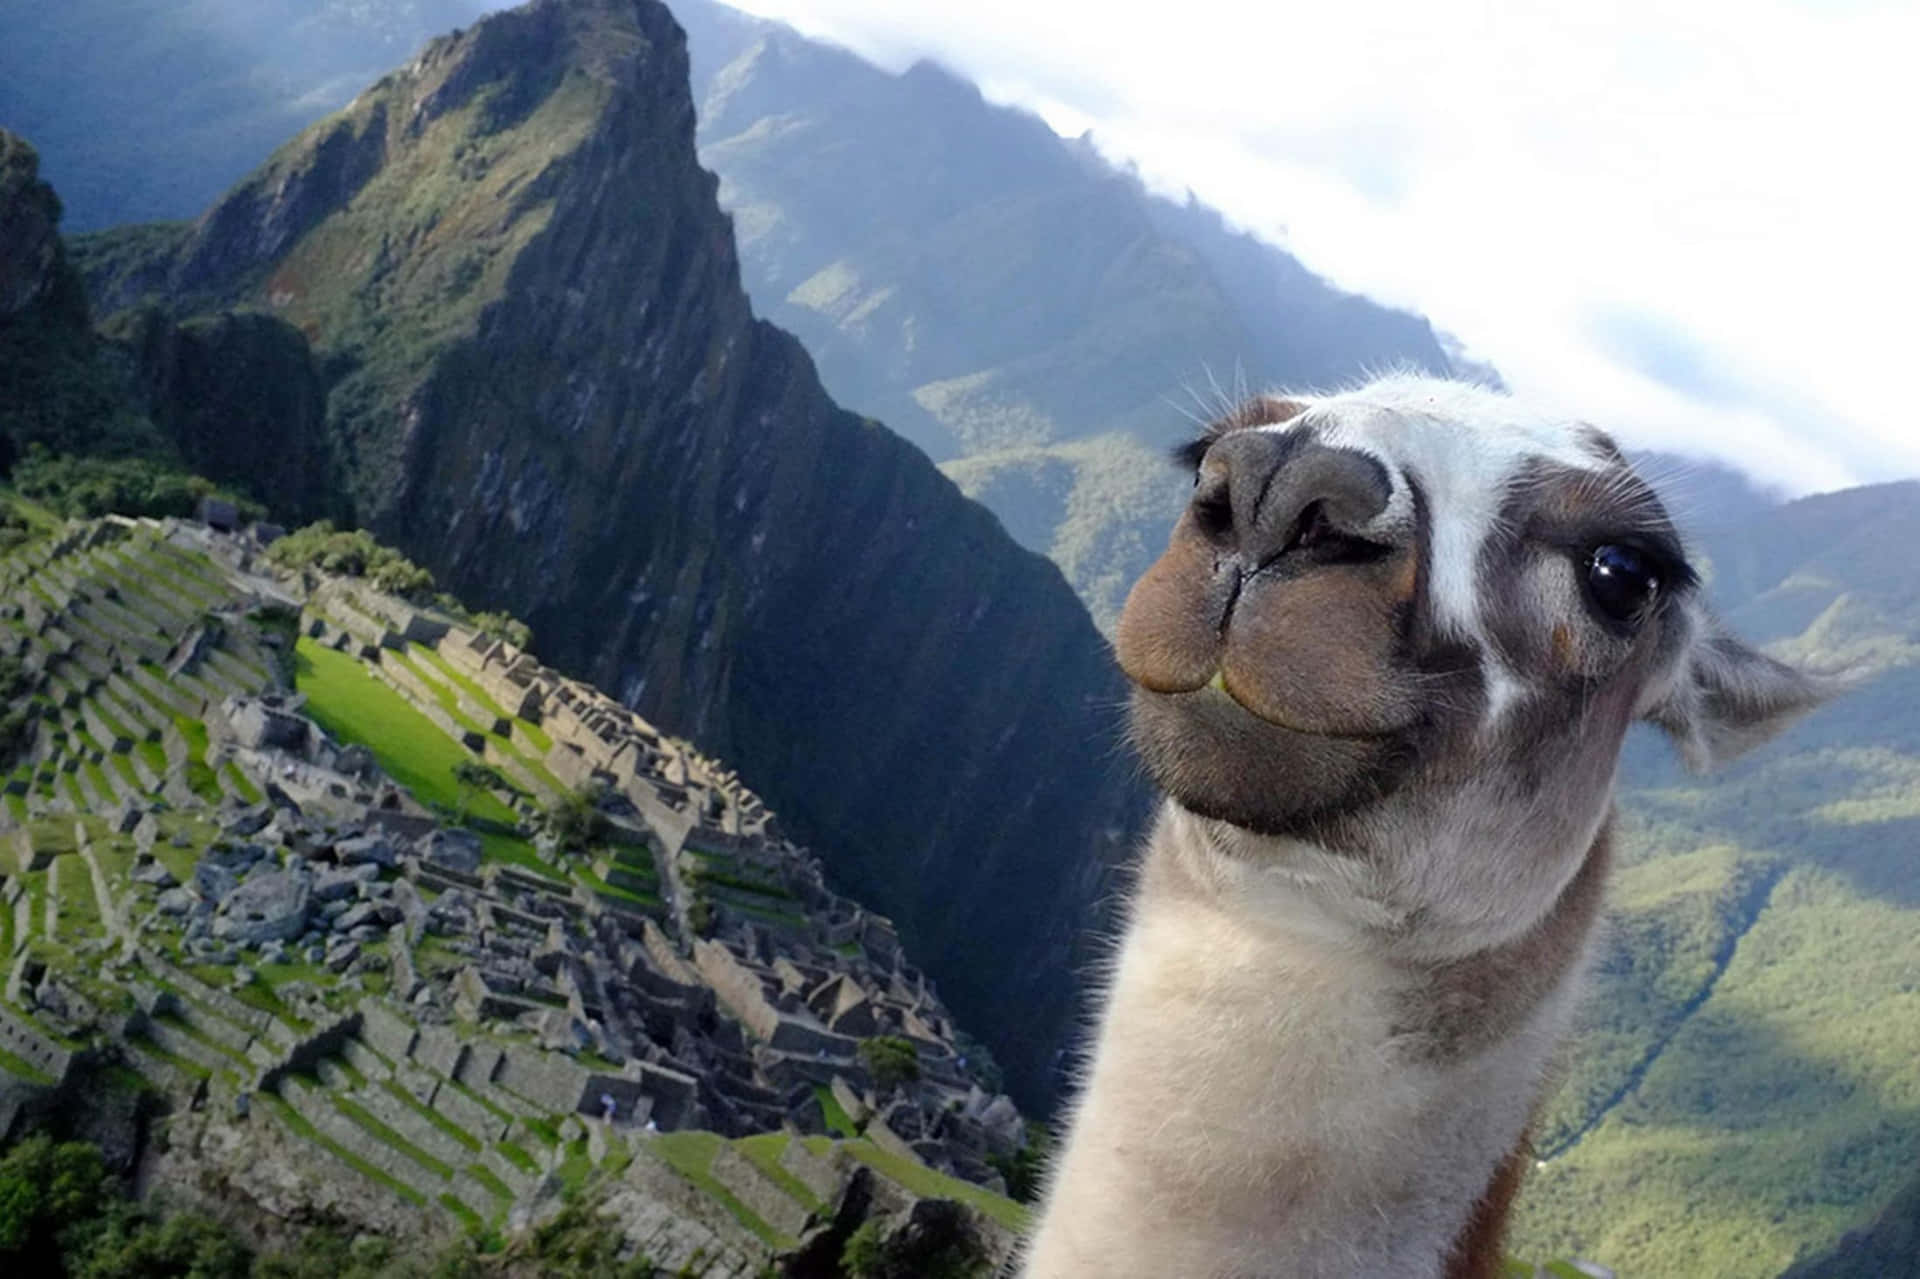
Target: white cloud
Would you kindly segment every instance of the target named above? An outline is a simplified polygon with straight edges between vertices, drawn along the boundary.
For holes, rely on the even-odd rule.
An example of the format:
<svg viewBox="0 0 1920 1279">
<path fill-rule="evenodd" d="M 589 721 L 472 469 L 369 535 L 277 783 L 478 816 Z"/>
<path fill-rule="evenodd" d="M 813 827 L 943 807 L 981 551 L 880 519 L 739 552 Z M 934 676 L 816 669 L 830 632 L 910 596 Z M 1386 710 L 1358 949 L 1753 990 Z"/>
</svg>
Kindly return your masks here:
<svg viewBox="0 0 1920 1279">
<path fill-rule="evenodd" d="M 1189 189 L 1346 287 L 1422 311 L 1498 366 L 1516 389 L 1562 401 L 1634 442 L 1719 455 L 1795 492 L 1920 473 L 1913 351 L 1920 334 L 1920 195 L 1913 161 L 1920 94 L 1910 63 L 1920 43 L 1920 8 L 1907 4 L 1628 0 L 1615 4 L 1271 4 L 1210 0 L 1138 7 L 1068 0 L 732 0 L 895 67 L 930 56 L 977 81 L 992 99 L 1033 107 L 1064 133 L 1091 127 L 1100 147 L 1170 193 Z"/>
</svg>

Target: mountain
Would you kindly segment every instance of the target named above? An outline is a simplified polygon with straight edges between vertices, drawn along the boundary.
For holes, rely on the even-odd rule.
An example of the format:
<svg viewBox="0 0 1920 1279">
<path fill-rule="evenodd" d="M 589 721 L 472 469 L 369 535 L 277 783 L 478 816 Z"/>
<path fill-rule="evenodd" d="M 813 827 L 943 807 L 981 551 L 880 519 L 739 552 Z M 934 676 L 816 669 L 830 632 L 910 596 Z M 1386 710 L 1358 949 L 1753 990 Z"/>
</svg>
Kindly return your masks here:
<svg viewBox="0 0 1920 1279">
<path fill-rule="evenodd" d="M 49 158 L 48 176 L 69 204 L 71 230 L 90 231 L 126 222 L 192 217 L 218 193 L 244 176 L 286 138 L 346 101 L 433 36 L 471 21 L 491 5 L 475 0 L 187 0 L 161 5 L 128 5 L 115 0 L 72 0 L 56 5 L 0 0 L 0 27 L 9 33 L 0 55 L 0 123 L 36 141 Z"/>
<path fill-rule="evenodd" d="M 333 456 L 319 425 L 322 404 L 319 382 L 303 337 L 283 322 L 264 315 L 215 314 L 180 325 L 150 311 L 128 312 L 105 334 L 95 332 L 83 282 L 57 232 L 63 209 L 51 186 L 39 176 L 39 153 L 20 136 L 0 128 L 0 475 L 33 450 L 92 458 L 96 487 L 109 476 L 124 490 L 136 478 L 154 494 L 168 488 L 178 509 L 148 511 L 153 514 L 187 514 L 195 496 L 185 471 L 193 471 L 272 503 L 285 519 L 310 519 L 329 511 Z"/>
<path fill-rule="evenodd" d="M 1076 1006 L 1078 947 L 1144 803 L 1115 746 L 1122 692 L 1104 643 L 1055 567 L 1020 548 L 905 440 L 829 401 L 796 340 L 753 316 L 740 283 L 730 228 L 696 159 L 684 42 L 670 13 L 650 0 L 540 0 L 440 40 L 294 140 L 191 225 L 113 231 L 77 243 L 98 308 L 160 307 L 178 318 L 241 309 L 292 326 L 309 341 L 326 386 L 325 422 L 355 515 L 477 606 L 507 609 L 532 625 L 543 659 L 612 691 L 644 715 L 734 763 L 855 895 L 894 918 L 965 1024 L 981 1026 L 1022 1101 L 1045 1103 Z"/>
<path fill-rule="evenodd" d="M 1136 177 L 1104 162 L 1086 141 L 1063 141 L 1034 115 L 985 103 L 977 88 L 929 62 L 894 76 L 845 51 L 706 0 L 679 0 L 674 9 L 689 31 L 702 160 L 721 176 L 720 200 L 734 215 L 746 285 L 761 312 L 802 338 L 838 401 L 885 420 L 932 455 L 966 492 L 988 505 L 1019 540 L 1056 560 L 1103 628 L 1110 628 L 1129 587 L 1165 544 L 1186 481 L 1162 460 L 1234 384 L 1328 386 L 1395 364 L 1445 372 L 1452 366 L 1426 321 L 1337 290 L 1279 249 L 1229 228 L 1213 210 L 1151 196 Z"/>
</svg>

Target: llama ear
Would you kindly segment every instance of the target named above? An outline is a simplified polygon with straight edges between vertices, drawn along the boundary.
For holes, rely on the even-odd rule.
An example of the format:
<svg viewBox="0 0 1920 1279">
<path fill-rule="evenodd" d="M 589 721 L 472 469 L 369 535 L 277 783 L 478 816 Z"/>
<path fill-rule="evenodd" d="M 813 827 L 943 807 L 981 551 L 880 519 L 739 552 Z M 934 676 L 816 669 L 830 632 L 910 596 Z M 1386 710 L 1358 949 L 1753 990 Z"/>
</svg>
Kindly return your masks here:
<svg viewBox="0 0 1920 1279">
<path fill-rule="evenodd" d="M 1845 677 L 1812 674 L 1767 656 L 1708 620 L 1682 659 L 1670 685 L 1645 712 L 1645 718 L 1667 731 L 1690 769 L 1702 772 L 1765 742 L 1798 717 L 1846 689 L 1853 682 Z"/>
</svg>

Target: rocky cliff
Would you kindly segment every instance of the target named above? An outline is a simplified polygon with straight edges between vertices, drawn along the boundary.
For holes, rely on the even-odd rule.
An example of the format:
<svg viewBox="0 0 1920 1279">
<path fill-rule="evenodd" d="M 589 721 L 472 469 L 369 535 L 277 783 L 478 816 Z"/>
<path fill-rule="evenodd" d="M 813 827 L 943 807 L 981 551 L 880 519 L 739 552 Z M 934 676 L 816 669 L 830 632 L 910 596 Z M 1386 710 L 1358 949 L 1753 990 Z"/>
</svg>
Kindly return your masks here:
<svg viewBox="0 0 1920 1279">
<path fill-rule="evenodd" d="M 331 454 L 322 427 L 323 392 L 306 343 L 300 332 L 269 316 L 219 314 L 180 325 L 157 311 L 128 312 L 106 333 L 95 332 L 82 278 L 58 234 L 62 203 L 39 174 L 37 151 L 25 140 L 0 128 L 0 475 L 34 445 L 56 454 L 142 460 L 162 469 L 182 468 L 252 493 L 288 519 L 315 518 L 334 509 Z M 154 237 L 133 236 L 130 245 L 147 246 Z"/>
<path fill-rule="evenodd" d="M 669 12 L 654 0 L 539 0 L 440 41 L 285 147 L 181 236 L 117 234 L 88 248 L 98 297 L 110 308 L 160 294 L 180 314 L 245 306 L 268 312 L 305 333 L 328 380 L 327 419 L 359 517 L 476 604 L 507 607 L 531 623 L 544 658 L 615 691 L 644 714 L 731 761 L 860 898 L 893 915 L 962 1020 L 988 1038 L 1025 1101 L 1044 1098 L 1075 1007 L 1076 950 L 1142 802 L 1116 747 L 1121 690 L 1100 638 L 1056 569 L 1022 550 L 906 441 L 833 405 L 796 340 L 753 317 L 741 286 L 730 225 L 696 160 L 684 38 Z"/>
</svg>

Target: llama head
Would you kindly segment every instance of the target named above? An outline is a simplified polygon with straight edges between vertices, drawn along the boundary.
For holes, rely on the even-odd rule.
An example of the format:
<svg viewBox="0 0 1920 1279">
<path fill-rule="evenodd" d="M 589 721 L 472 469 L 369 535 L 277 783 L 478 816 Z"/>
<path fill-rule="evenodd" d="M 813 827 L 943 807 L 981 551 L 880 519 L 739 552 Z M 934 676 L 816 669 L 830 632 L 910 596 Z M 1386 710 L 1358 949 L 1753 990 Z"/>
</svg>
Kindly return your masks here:
<svg viewBox="0 0 1920 1279">
<path fill-rule="evenodd" d="M 1824 696 L 1822 682 L 1739 643 L 1712 620 L 1667 511 L 1610 440 L 1592 427 L 1530 416 L 1516 400 L 1477 387 L 1397 376 L 1333 397 L 1261 397 L 1241 406 L 1186 450 L 1196 488 L 1165 553 L 1131 592 L 1115 637 L 1119 663 L 1135 685 L 1133 734 L 1149 771 L 1177 804 L 1241 831 L 1332 851 L 1363 854 L 1413 911 L 1461 914 L 1460 922 L 1523 918 L 1564 886 L 1606 816 L 1622 737 L 1635 718 L 1660 724 L 1697 768 L 1758 742 Z"/>
</svg>

